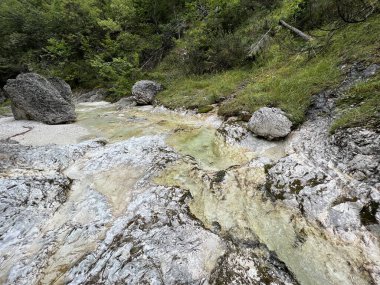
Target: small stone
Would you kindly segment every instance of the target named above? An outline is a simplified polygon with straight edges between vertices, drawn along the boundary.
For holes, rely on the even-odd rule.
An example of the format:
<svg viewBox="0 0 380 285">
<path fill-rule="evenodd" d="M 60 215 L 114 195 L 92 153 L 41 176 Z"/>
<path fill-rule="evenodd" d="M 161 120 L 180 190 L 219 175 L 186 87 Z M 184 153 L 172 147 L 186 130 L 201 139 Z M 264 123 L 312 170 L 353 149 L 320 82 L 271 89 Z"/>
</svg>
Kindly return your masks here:
<svg viewBox="0 0 380 285">
<path fill-rule="evenodd" d="M 285 137 L 291 132 L 292 122 L 288 119 L 283 111 L 279 109 L 275 108 L 270 108 L 264 107 L 253 113 L 252 117 L 249 121 L 248 126 L 249 130 L 250 130 L 257 135 L 271 140 Z"/>
<path fill-rule="evenodd" d="M 121 98 L 116 104 L 118 110 L 121 110 L 125 108 L 130 107 L 136 106 L 136 103 L 133 97 L 123 97 L 125 98 Z"/>
</svg>

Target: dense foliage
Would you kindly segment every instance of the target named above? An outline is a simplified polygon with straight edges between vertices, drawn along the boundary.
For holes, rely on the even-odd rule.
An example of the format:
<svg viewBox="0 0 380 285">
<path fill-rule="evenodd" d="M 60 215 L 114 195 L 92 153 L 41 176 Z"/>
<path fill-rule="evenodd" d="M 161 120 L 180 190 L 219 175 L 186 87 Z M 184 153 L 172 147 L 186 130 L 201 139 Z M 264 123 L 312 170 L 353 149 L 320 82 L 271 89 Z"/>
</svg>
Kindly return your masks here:
<svg viewBox="0 0 380 285">
<path fill-rule="evenodd" d="M 113 0 L 109 1 L 93 0 L 2 0 L 0 4 L 0 78 L 1 82 L 23 70 L 34 70 L 52 75 L 59 75 L 75 86 L 92 87 L 99 85 L 120 90 L 124 87 L 128 87 L 135 78 L 139 77 L 140 67 L 154 64 L 171 46 L 175 31 L 171 29 L 175 27 L 176 15 L 184 6 L 184 1 L 178 0 Z"/>
<path fill-rule="evenodd" d="M 2 0 L 0 4 L 0 85 L 4 84 L 6 80 L 23 71 L 36 71 L 44 74 L 62 77 L 74 87 L 86 88 L 105 87 L 117 96 L 127 95 L 133 83 L 164 60 L 163 64 L 170 68 L 180 69 L 183 74 L 197 74 L 214 73 L 251 64 L 257 56 L 249 56 L 249 48 L 266 33 L 275 34 L 279 18 L 284 18 L 303 29 L 309 30 L 339 21 L 344 22 L 358 22 L 366 17 L 376 0 L 344 0 L 338 1 L 320 0 L 153 0 Z"/>
</svg>

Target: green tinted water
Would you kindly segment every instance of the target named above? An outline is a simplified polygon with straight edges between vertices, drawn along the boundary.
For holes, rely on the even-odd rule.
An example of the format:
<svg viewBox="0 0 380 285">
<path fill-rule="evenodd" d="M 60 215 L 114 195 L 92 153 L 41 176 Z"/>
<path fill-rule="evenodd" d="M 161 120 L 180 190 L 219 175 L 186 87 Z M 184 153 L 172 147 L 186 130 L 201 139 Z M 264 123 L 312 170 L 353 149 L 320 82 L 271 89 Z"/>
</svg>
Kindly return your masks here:
<svg viewBox="0 0 380 285">
<path fill-rule="evenodd" d="M 252 151 L 242 147 L 233 147 L 226 144 L 222 136 L 220 136 L 214 126 L 218 123 L 218 119 L 208 121 L 206 115 L 182 114 L 166 110 L 137 107 L 118 110 L 114 105 L 81 105 L 77 108 L 79 124 L 89 129 L 92 134 L 85 139 L 102 136 L 112 142 L 122 141 L 134 137 L 138 137 L 150 135 L 165 135 L 168 145 L 172 147 L 181 154 L 194 157 L 199 163 L 203 167 L 211 169 L 225 169 L 231 166 L 248 162 L 254 155 Z"/>
</svg>

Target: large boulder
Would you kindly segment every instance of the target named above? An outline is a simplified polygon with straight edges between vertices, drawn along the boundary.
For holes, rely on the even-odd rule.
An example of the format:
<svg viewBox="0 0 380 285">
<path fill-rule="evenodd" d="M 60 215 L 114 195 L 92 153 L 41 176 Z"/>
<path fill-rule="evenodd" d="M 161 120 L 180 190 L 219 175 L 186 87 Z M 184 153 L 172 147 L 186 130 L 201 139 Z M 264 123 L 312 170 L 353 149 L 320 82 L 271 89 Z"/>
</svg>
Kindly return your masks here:
<svg viewBox="0 0 380 285">
<path fill-rule="evenodd" d="M 253 113 L 252 117 L 249 121 L 248 126 L 249 130 L 250 130 L 257 135 L 271 140 L 285 137 L 291 132 L 292 122 L 286 117 L 285 113 L 281 110 L 276 108 L 272 108 L 264 107 Z"/>
<path fill-rule="evenodd" d="M 11 101 L 12 110 L 15 120 L 30 120 L 39 121 L 48 124 L 57 124 L 74 122 L 76 120 L 75 107 L 72 101 L 72 94 L 70 86 L 63 80 L 56 78 L 46 78 L 34 73 L 19 74 L 16 79 L 8 80 L 7 84 L 4 87 Z"/>
<path fill-rule="evenodd" d="M 162 85 L 156 82 L 147 80 L 143 80 L 135 83 L 132 89 L 132 94 L 135 99 L 136 103 L 139 105 L 147 105 L 151 104 L 154 98 L 157 94 L 159 92 L 162 90 Z"/>
</svg>

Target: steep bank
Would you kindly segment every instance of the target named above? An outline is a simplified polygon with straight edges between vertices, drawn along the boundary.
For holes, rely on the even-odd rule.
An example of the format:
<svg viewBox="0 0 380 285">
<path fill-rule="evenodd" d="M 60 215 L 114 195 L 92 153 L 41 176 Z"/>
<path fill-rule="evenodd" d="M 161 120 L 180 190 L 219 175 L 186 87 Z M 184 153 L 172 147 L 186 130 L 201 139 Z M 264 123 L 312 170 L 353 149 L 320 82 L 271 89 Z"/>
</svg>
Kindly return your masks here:
<svg viewBox="0 0 380 285">
<path fill-rule="evenodd" d="M 233 167 L 222 172 L 206 172 L 197 166 L 196 162 L 189 160 L 175 167 L 161 179 L 170 185 L 179 185 L 190 190 L 194 198 L 190 208 L 209 228 L 216 227 L 222 234 L 244 240 L 260 240 L 277 253 L 279 257 L 295 274 L 300 284 L 377 284 L 379 280 L 379 213 L 378 209 L 379 189 L 379 142 L 380 136 L 378 132 L 359 128 L 345 131 L 340 131 L 331 137 L 328 131 L 336 116 L 335 101 L 349 88 L 357 82 L 375 75 L 378 65 L 373 65 L 366 68 L 359 66 L 352 69 L 348 76 L 338 88 L 324 91 L 313 98 L 313 106 L 308 113 L 308 121 L 288 138 L 284 157 L 276 160 L 263 154 L 246 165 Z M 249 135 L 242 130 L 240 124 L 228 124 L 221 130 L 236 143 L 246 145 Z M 334 266 L 340 263 L 339 270 Z"/>
</svg>

